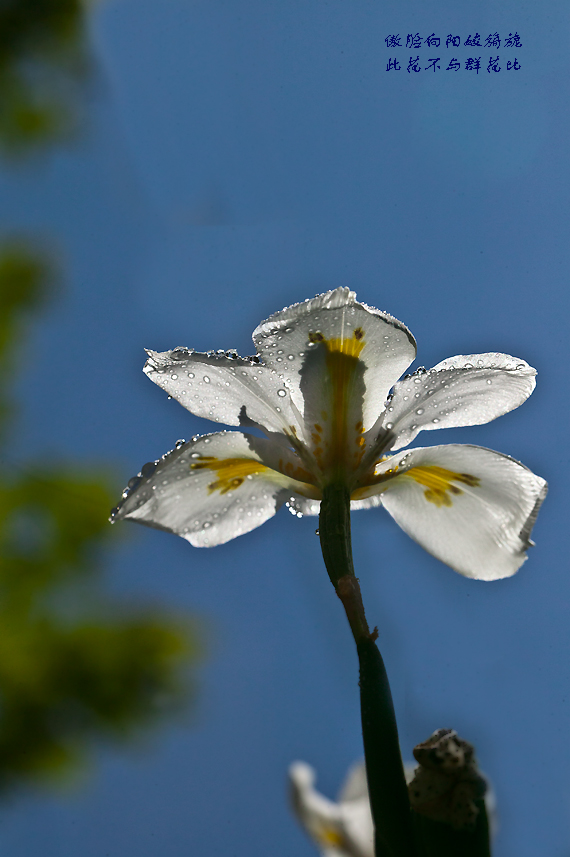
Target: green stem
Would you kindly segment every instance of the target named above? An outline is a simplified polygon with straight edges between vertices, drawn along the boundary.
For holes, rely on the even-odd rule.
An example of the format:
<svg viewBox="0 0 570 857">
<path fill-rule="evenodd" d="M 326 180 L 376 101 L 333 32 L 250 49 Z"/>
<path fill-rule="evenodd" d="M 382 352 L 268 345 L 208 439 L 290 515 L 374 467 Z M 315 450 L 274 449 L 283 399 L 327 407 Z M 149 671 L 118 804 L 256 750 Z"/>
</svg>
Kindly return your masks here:
<svg viewBox="0 0 570 857">
<path fill-rule="evenodd" d="M 371 807 L 375 828 L 375 857 L 415 857 L 409 801 L 401 757 L 394 709 L 386 671 L 379 651 L 375 643 L 376 631 L 371 634 L 365 616 L 359 584 L 354 572 L 352 557 L 350 525 L 350 493 L 343 483 L 334 483 L 324 488 L 319 521 L 319 534 L 324 561 L 332 583 L 343 604 L 357 646 L 360 668 L 360 687 L 363 739 Z"/>
</svg>

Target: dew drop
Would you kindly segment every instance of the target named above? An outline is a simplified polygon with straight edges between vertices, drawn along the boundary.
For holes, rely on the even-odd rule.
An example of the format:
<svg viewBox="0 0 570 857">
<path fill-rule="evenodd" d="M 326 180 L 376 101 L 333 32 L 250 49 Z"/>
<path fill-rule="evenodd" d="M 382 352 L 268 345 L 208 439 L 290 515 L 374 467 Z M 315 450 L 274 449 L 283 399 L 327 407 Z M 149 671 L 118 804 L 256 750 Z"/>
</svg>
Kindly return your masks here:
<svg viewBox="0 0 570 857">
<path fill-rule="evenodd" d="M 279 389 L 277 392 L 278 396 L 283 397 L 284 397 L 288 394 L 287 393 L 285 389 Z"/>
<path fill-rule="evenodd" d="M 141 469 L 141 477 L 147 478 L 151 476 L 156 468 L 156 462 L 147 462 Z"/>
<path fill-rule="evenodd" d="M 489 385 L 493 384 L 492 383 L 492 380 L 491 379 L 487 379 L 486 383 Z"/>
<path fill-rule="evenodd" d="M 210 379 L 209 376 L 204 376 L 203 379 L 205 383 L 210 383 Z"/>
<path fill-rule="evenodd" d="M 171 380 L 176 380 L 178 379 L 178 375 L 176 374 L 172 374 L 171 376 Z"/>
<path fill-rule="evenodd" d="M 424 413 L 424 409 L 422 408 L 418 408 L 416 411 L 416 412 L 418 415 L 422 415 Z"/>
<path fill-rule="evenodd" d="M 432 418 L 432 423 L 434 423 L 435 424 L 440 422 L 439 418 L 434 418 L 433 420 Z"/>
</svg>

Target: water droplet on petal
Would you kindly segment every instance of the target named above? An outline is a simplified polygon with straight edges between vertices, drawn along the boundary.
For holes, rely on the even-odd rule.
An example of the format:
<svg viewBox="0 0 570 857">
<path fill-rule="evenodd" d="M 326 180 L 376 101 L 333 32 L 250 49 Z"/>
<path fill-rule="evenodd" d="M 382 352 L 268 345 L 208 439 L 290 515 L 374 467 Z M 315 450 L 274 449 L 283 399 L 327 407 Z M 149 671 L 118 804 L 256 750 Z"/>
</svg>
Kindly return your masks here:
<svg viewBox="0 0 570 857">
<path fill-rule="evenodd" d="M 210 383 L 210 379 L 209 376 L 204 376 L 203 379 L 205 383 Z"/>
<path fill-rule="evenodd" d="M 156 468 L 156 462 L 147 462 L 141 469 L 141 473 L 142 477 L 147 478 L 151 476 Z"/>
<path fill-rule="evenodd" d="M 419 408 L 415 410 L 418 415 L 422 415 L 424 413 L 424 409 L 422 408 Z"/>
<path fill-rule="evenodd" d="M 284 397 L 287 395 L 287 391 L 284 389 L 279 389 L 277 392 L 278 396 L 283 397 Z"/>
</svg>

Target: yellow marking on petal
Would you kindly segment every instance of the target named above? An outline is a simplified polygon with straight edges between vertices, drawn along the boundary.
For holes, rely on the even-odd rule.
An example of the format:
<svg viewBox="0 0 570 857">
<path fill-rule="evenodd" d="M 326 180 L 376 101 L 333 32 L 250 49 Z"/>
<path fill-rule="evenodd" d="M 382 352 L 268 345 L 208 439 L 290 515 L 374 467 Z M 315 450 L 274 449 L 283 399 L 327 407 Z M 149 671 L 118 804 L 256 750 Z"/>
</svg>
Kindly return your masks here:
<svg viewBox="0 0 570 857">
<path fill-rule="evenodd" d="M 378 461 L 374 469 L 369 472 L 368 476 L 361 480 L 359 486 L 351 493 L 351 499 L 358 500 L 380 493 L 389 486 L 375 488 L 398 477 L 409 477 L 426 488 L 424 495 L 427 500 L 440 508 L 444 506 L 451 507 L 452 503 L 451 495 L 459 495 L 465 493 L 456 483 L 460 483 L 473 487 L 477 487 L 481 483 L 479 478 L 467 473 L 461 473 L 449 470 L 436 465 L 426 465 L 400 469 L 398 464 L 380 473 L 374 472 L 379 463 Z M 385 461 L 393 456 L 383 456 L 380 461 Z"/>
<path fill-rule="evenodd" d="M 401 475 L 409 476 L 414 479 L 417 483 L 426 487 L 424 494 L 425 498 L 440 508 L 443 506 L 452 507 L 452 500 L 450 494 L 460 495 L 464 492 L 454 483 L 459 482 L 475 488 L 480 484 L 480 479 L 470 474 L 456 472 L 434 465 L 412 467 Z"/>
<path fill-rule="evenodd" d="M 299 465 L 295 466 L 292 462 L 289 461 L 284 464 L 282 459 L 279 460 L 279 468 L 280 472 L 287 476 L 300 482 L 309 483 L 313 483 L 314 477 L 309 472 Z"/>
<path fill-rule="evenodd" d="M 342 846 L 344 842 L 344 838 L 339 831 L 331 827 L 324 827 L 317 834 L 320 843 L 325 846 Z"/>
<path fill-rule="evenodd" d="M 191 470 L 210 470 L 217 474 L 218 478 L 207 486 L 210 494 L 217 490 L 223 494 L 240 487 L 248 476 L 269 470 L 270 469 L 255 459 L 243 458 L 233 458 L 219 459 L 212 456 L 204 456 L 189 465 Z"/>
</svg>

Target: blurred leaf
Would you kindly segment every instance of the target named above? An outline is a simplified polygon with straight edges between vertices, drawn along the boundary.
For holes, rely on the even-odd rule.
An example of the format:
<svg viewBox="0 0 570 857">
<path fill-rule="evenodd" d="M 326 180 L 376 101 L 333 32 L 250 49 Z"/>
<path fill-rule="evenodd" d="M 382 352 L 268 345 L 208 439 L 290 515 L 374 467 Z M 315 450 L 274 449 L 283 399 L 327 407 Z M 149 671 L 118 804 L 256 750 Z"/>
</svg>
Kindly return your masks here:
<svg viewBox="0 0 570 857">
<path fill-rule="evenodd" d="M 84 76 L 87 65 L 84 41 L 84 4 L 78 0 L 0 0 L 0 144 L 7 154 L 24 153 L 42 144 L 57 140 L 68 133 L 73 126 L 73 115 L 77 108 L 77 84 Z"/>
<path fill-rule="evenodd" d="M 0 481 L 0 714 L 0 790 L 23 780 L 61 773 L 82 758 L 93 742 L 102 739 L 126 739 L 170 712 L 177 711 L 191 689 L 185 669 L 198 653 L 197 637 L 188 620 L 154 609 L 125 609 L 125 605 L 103 594 L 96 575 L 97 550 L 113 534 L 107 520 L 111 492 L 102 481 L 88 474 L 69 469 L 65 472 L 25 474 L 9 483 Z M 71 602 L 65 598 L 73 587 L 77 590 Z"/>
<path fill-rule="evenodd" d="M 19 783 L 64 773 L 83 758 L 98 740 L 124 740 L 176 710 L 191 693 L 186 668 L 198 655 L 197 634 L 186 617 L 175 617 L 155 608 L 134 609 L 103 592 L 97 572 L 104 547 L 118 536 L 108 524 L 108 515 L 117 491 L 104 469 L 92 470 L 65 462 L 50 468 L 33 462 L 15 467 L 4 461 L 0 470 L 0 716 L 0 789 L 7 789 Z M 8 405 L 9 385 L 26 354 L 26 325 L 51 292 L 54 268 L 49 256 L 25 242 L 14 240 L 0 244 L 0 417 L 6 429 L 13 411 Z"/>
<path fill-rule="evenodd" d="M 53 292 L 55 267 L 52 255 L 44 249 L 40 249 L 29 241 L 13 238 L 0 241 L 0 435 L 2 431 L 2 425 L 14 413 L 8 395 L 8 386 L 12 379 L 12 373 L 17 360 L 24 351 L 22 344 L 26 323 L 30 320 L 32 312 L 37 310 Z"/>
</svg>

